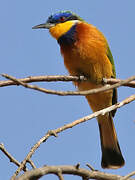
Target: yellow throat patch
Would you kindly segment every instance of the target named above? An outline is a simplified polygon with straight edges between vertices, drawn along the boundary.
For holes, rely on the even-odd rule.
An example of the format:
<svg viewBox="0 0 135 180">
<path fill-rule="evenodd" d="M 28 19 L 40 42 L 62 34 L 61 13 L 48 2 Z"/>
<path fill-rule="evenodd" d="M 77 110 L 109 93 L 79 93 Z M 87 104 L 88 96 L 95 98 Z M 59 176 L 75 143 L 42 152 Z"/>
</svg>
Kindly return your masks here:
<svg viewBox="0 0 135 180">
<path fill-rule="evenodd" d="M 72 21 L 74 20 L 70 21 L 67 21 L 63 23 L 59 23 L 55 25 L 55 26 L 50 28 L 49 30 L 51 35 L 57 40 L 63 35 L 71 29 L 71 27 L 78 21 Z"/>
</svg>

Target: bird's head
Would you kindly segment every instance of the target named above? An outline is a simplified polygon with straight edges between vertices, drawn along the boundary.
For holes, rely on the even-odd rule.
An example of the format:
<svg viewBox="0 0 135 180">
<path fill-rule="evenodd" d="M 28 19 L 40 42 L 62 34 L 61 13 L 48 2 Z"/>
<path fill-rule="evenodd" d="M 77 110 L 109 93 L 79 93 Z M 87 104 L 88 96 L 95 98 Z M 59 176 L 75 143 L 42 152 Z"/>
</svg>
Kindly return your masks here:
<svg viewBox="0 0 135 180">
<path fill-rule="evenodd" d="M 84 21 L 84 20 L 74 13 L 70 11 L 61 11 L 59 12 L 54 14 L 50 16 L 49 17 L 46 22 L 47 23 L 37 25 L 32 28 L 35 29 L 42 28 L 46 29 L 50 29 L 49 30 L 52 36 L 58 40 L 59 38 L 70 30 L 72 26 L 79 22 Z"/>
</svg>

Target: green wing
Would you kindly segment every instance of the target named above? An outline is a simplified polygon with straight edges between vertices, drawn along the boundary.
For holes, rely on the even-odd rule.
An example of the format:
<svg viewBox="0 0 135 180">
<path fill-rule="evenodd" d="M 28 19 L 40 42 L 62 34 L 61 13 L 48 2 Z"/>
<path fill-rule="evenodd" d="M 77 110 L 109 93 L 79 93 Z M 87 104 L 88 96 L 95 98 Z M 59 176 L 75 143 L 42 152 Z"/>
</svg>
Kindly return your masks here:
<svg viewBox="0 0 135 180">
<path fill-rule="evenodd" d="M 113 77 L 111 78 L 116 78 L 116 74 L 114 62 L 112 54 L 110 49 L 108 45 L 108 48 L 107 55 L 112 65 Z M 113 94 L 112 101 L 112 105 L 117 103 L 117 89 L 115 89 L 117 88 L 113 89 Z M 114 116 L 116 112 L 116 110 L 113 110 L 111 113 L 113 117 L 114 117 Z"/>
<path fill-rule="evenodd" d="M 111 51 L 108 45 L 107 54 L 107 55 L 112 65 L 113 74 L 114 76 L 112 77 L 116 78 L 116 74 L 114 61 Z"/>
</svg>

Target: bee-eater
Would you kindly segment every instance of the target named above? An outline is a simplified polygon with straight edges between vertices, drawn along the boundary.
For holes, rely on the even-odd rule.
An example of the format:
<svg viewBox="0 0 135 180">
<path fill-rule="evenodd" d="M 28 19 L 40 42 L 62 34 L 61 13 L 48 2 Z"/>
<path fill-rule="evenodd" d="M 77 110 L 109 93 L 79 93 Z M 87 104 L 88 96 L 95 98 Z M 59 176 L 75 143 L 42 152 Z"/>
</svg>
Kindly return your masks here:
<svg viewBox="0 0 135 180">
<path fill-rule="evenodd" d="M 78 76 L 82 75 L 88 78 L 91 81 L 79 82 L 73 82 L 78 88 L 80 90 L 89 90 L 95 88 L 101 87 L 103 78 L 115 78 L 116 76 L 114 62 L 109 46 L 106 39 L 102 33 L 94 26 L 86 22 L 80 17 L 74 13 L 70 11 L 61 11 L 54 14 L 49 17 L 46 23 L 38 25 L 33 27 L 33 29 L 42 28 L 49 29 L 50 33 L 57 41 L 60 46 L 61 53 L 64 59 L 64 63 L 71 76 L 72 75 Z M 121 152 L 112 118 L 115 114 L 116 111 L 112 111 L 112 112 L 102 115 L 97 118 L 98 123 L 100 132 L 101 145 L 102 155 L 102 160 L 101 164 L 103 168 L 117 169 L 124 165 L 124 159 Z M 86 98 L 93 112 L 103 109 L 112 105 L 117 102 L 117 89 L 108 90 L 108 91 L 90 95 L 86 95 Z"/>
</svg>

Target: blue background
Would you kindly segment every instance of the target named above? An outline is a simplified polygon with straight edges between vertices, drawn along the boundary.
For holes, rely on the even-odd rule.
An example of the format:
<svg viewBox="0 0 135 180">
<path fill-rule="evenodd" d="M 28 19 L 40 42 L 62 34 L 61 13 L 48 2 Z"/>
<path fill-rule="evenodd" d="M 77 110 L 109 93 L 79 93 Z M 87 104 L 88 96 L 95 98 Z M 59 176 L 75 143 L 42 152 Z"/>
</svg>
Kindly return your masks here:
<svg viewBox="0 0 135 180">
<path fill-rule="evenodd" d="M 0 73 L 7 73 L 18 78 L 39 75 L 66 75 L 68 74 L 63 64 L 63 60 L 60 54 L 57 42 L 49 34 L 48 30 L 32 30 L 32 26 L 45 22 L 48 17 L 53 13 L 62 10 L 71 10 L 79 15 L 88 22 L 98 27 L 104 34 L 108 40 L 115 61 L 117 77 L 124 79 L 135 74 L 135 58 L 134 56 L 135 48 L 134 44 L 135 40 L 135 23 L 134 21 L 135 13 L 134 9 L 135 5 L 135 0 L 125 1 L 121 0 L 117 1 L 100 0 L 71 1 L 73 0 L 64 1 L 60 0 L 58 1 L 42 0 L 38 1 L 26 0 L 21 1 L 15 0 L 5 0 L 0 2 L 0 63 Z M 0 142 L 4 143 L 5 147 L 20 163 L 25 157 L 32 147 L 48 130 L 56 128 L 80 118 L 91 113 L 91 111 L 84 97 L 72 97 L 74 96 L 63 97 L 45 94 L 20 87 L 14 86 L 8 87 L 0 88 Z M 47 142 L 41 145 L 32 158 L 38 168 L 45 164 L 48 165 L 76 164 L 80 162 L 82 167 L 86 167 L 85 164 L 90 163 L 96 169 L 103 171 L 121 175 L 125 175 L 135 169 L 135 108 L 134 102 L 119 109 L 114 119 L 117 133 L 122 152 L 126 162 L 123 168 L 116 170 L 103 170 L 100 165 L 101 155 L 99 133 L 97 123 L 95 119 L 89 121 L 59 134 L 58 138 L 51 137 Z M 0 151 L 0 165 L 1 169 L 0 178 L 5 180 L 10 178 L 17 169 L 16 165 L 12 164 L 4 154 Z M 74 86 L 70 83 L 35 83 L 43 87 L 58 90 L 75 90 Z M 122 87 L 118 89 L 119 95 L 119 102 L 135 92 L 132 88 Z M 58 179 L 54 176 L 48 176 L 48 179 Z M 0 80 L 5 80 L 1 76 Z"/>
</svg>

